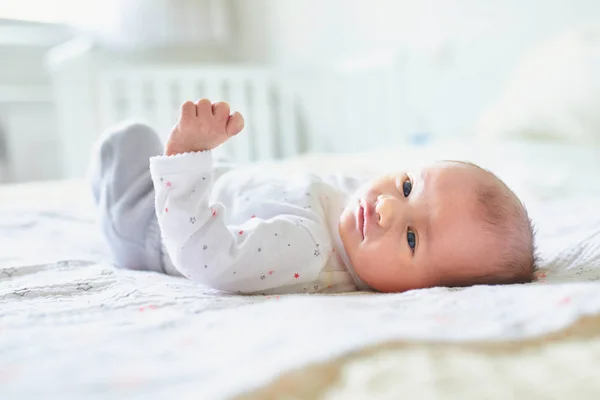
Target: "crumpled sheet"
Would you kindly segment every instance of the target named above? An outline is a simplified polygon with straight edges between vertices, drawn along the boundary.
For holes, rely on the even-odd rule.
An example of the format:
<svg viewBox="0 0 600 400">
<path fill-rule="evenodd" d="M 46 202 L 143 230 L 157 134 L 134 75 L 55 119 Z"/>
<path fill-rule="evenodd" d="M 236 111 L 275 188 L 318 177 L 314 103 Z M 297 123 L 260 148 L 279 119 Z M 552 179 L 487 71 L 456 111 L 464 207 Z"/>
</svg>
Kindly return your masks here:
<svg viewBox="0 0 600 400">
<path fill-rule="evenodd" d="M 475 340 L 498 341 L 527 338 L 564 328 L 583 316 L 600 313 L 600 198 L 574 198 L 529 205 L 530 213 L 538 228 L 538 247 L 542 257 L 538 283 L 490 287 L 482 286 L 460 289 L 436 288 L 396 294 L 301 295 L 248 297 L 219 294 L 185 280 L 152 273 L 117 270 L 109 264 L 106 249 L 95 228 L 93 213 L 81 182 L 40 186 L 28 185 L 0 192 L 0 394 L 0 398 L 105 398 L 195 398 L 208 399 L 227 398 L 267 384 L 281 373 L 388 340 L 407 340 L 461 342 Z"/>
</svg>

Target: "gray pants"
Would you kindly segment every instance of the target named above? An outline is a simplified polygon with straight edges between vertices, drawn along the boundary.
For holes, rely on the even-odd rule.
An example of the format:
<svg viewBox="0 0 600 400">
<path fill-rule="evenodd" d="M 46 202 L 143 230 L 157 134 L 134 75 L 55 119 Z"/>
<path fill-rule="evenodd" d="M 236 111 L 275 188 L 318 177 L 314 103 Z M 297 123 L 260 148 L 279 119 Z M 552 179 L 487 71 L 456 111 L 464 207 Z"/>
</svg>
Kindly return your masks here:
<svg viewBox="0 0 600 400">
<path fill-rule="evenodd" d="M 101 135 L 92 152 L 89 171 L 89 177 L 103 235 L 110 248 L 115 264 L 120 267 L 130 269 L 155 271 L 179 276 L 164 253 L 154 205 L 154 190 L 149 171 L 149 157 L 163 154 L 163 144 L 154 130 L 148 126 L 137 123 L 125 123 L 108 130 Z"/>
</svg>

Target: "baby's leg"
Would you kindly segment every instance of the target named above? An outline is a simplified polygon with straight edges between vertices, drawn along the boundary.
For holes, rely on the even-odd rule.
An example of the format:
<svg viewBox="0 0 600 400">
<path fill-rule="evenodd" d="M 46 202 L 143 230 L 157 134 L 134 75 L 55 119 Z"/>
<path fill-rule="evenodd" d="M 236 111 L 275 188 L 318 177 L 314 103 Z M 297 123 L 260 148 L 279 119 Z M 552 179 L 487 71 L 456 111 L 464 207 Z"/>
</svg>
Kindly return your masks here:
<svg viewBox="0 0 600 400">
<path fill-rule="evenodd" d="M 163 255 L 161 237 L 154 206 L 154 190 L 149 169 L 149 157 L 163 154 L 163 145 L 156 133 L 148 126 L 137 123 L 127 123 L 108 130 L 102 134 L 94 149 L 90 166 L 90 176 L 93 194 L 97 206 L 102 232 L 110 248 L 115 262 L 119 267 L 131 269 L 174 273 L 174 269 L 169 265 L 168 258 Z"/>
</svg>

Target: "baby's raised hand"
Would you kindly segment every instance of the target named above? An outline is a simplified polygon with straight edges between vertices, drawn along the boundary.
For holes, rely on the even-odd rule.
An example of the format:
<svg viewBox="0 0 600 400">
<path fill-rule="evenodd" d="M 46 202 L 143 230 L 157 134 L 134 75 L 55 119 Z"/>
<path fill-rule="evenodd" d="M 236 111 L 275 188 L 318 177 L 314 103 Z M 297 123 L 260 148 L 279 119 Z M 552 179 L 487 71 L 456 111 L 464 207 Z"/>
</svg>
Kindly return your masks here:
<svg viewBox="0 0 600 400">
<path fill-rule="evenodd" d="M 165 155 L 172 155 L 181 153 L 211 150 L 228 140 L 232 136 L 237 134 L 244 128 L 244 120 L 241 114 L 237 112 L 230 115 L 230 107 L 228 103 L 224 102 L 220 102 L 212 104 L 208 99 L 201 99 L 195 103 L 188 101 L 182 104 L 180 117 L 177 123 L 172 130 L 165 149 Z"/>
</svg>

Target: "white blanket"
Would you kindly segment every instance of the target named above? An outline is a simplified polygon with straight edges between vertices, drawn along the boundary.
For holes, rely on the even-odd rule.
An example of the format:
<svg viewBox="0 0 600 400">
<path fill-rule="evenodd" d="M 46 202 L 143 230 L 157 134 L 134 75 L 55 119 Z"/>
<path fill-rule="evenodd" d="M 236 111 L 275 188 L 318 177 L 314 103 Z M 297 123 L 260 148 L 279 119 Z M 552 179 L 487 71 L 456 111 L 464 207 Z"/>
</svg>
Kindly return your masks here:
<svg viewBox="0 0 600 400">
<path fill-rule="evenodd" d="M 149 273 L 117 270 L 107 262 L 106 250 L 95 227 L 91 206 L 81 183 L 59 183 L 50 185 L 17 187 L 0 190 L 0 395 L 1 399 L 22 398 L 142 398 L 146 399 L 181 398 L 208 399 L 225 398 L 264 385 L 284 371 L 338 355 L 367 345 L 394 339 L 413 339 L 424 341 L 506 340 L 530 337 L 562 328 L 584 315 L 600 313 L 600 198 L 568 197 L 528 206 L 538 229 L 538 243 L 542 259 L 539 283 L 521 285 L 457 289 L 437 288 L 397 294 L 356 294 L 332 296 L 303 295 L 252 297 L 220 295 L 185 280 Z"/>
</svg>

